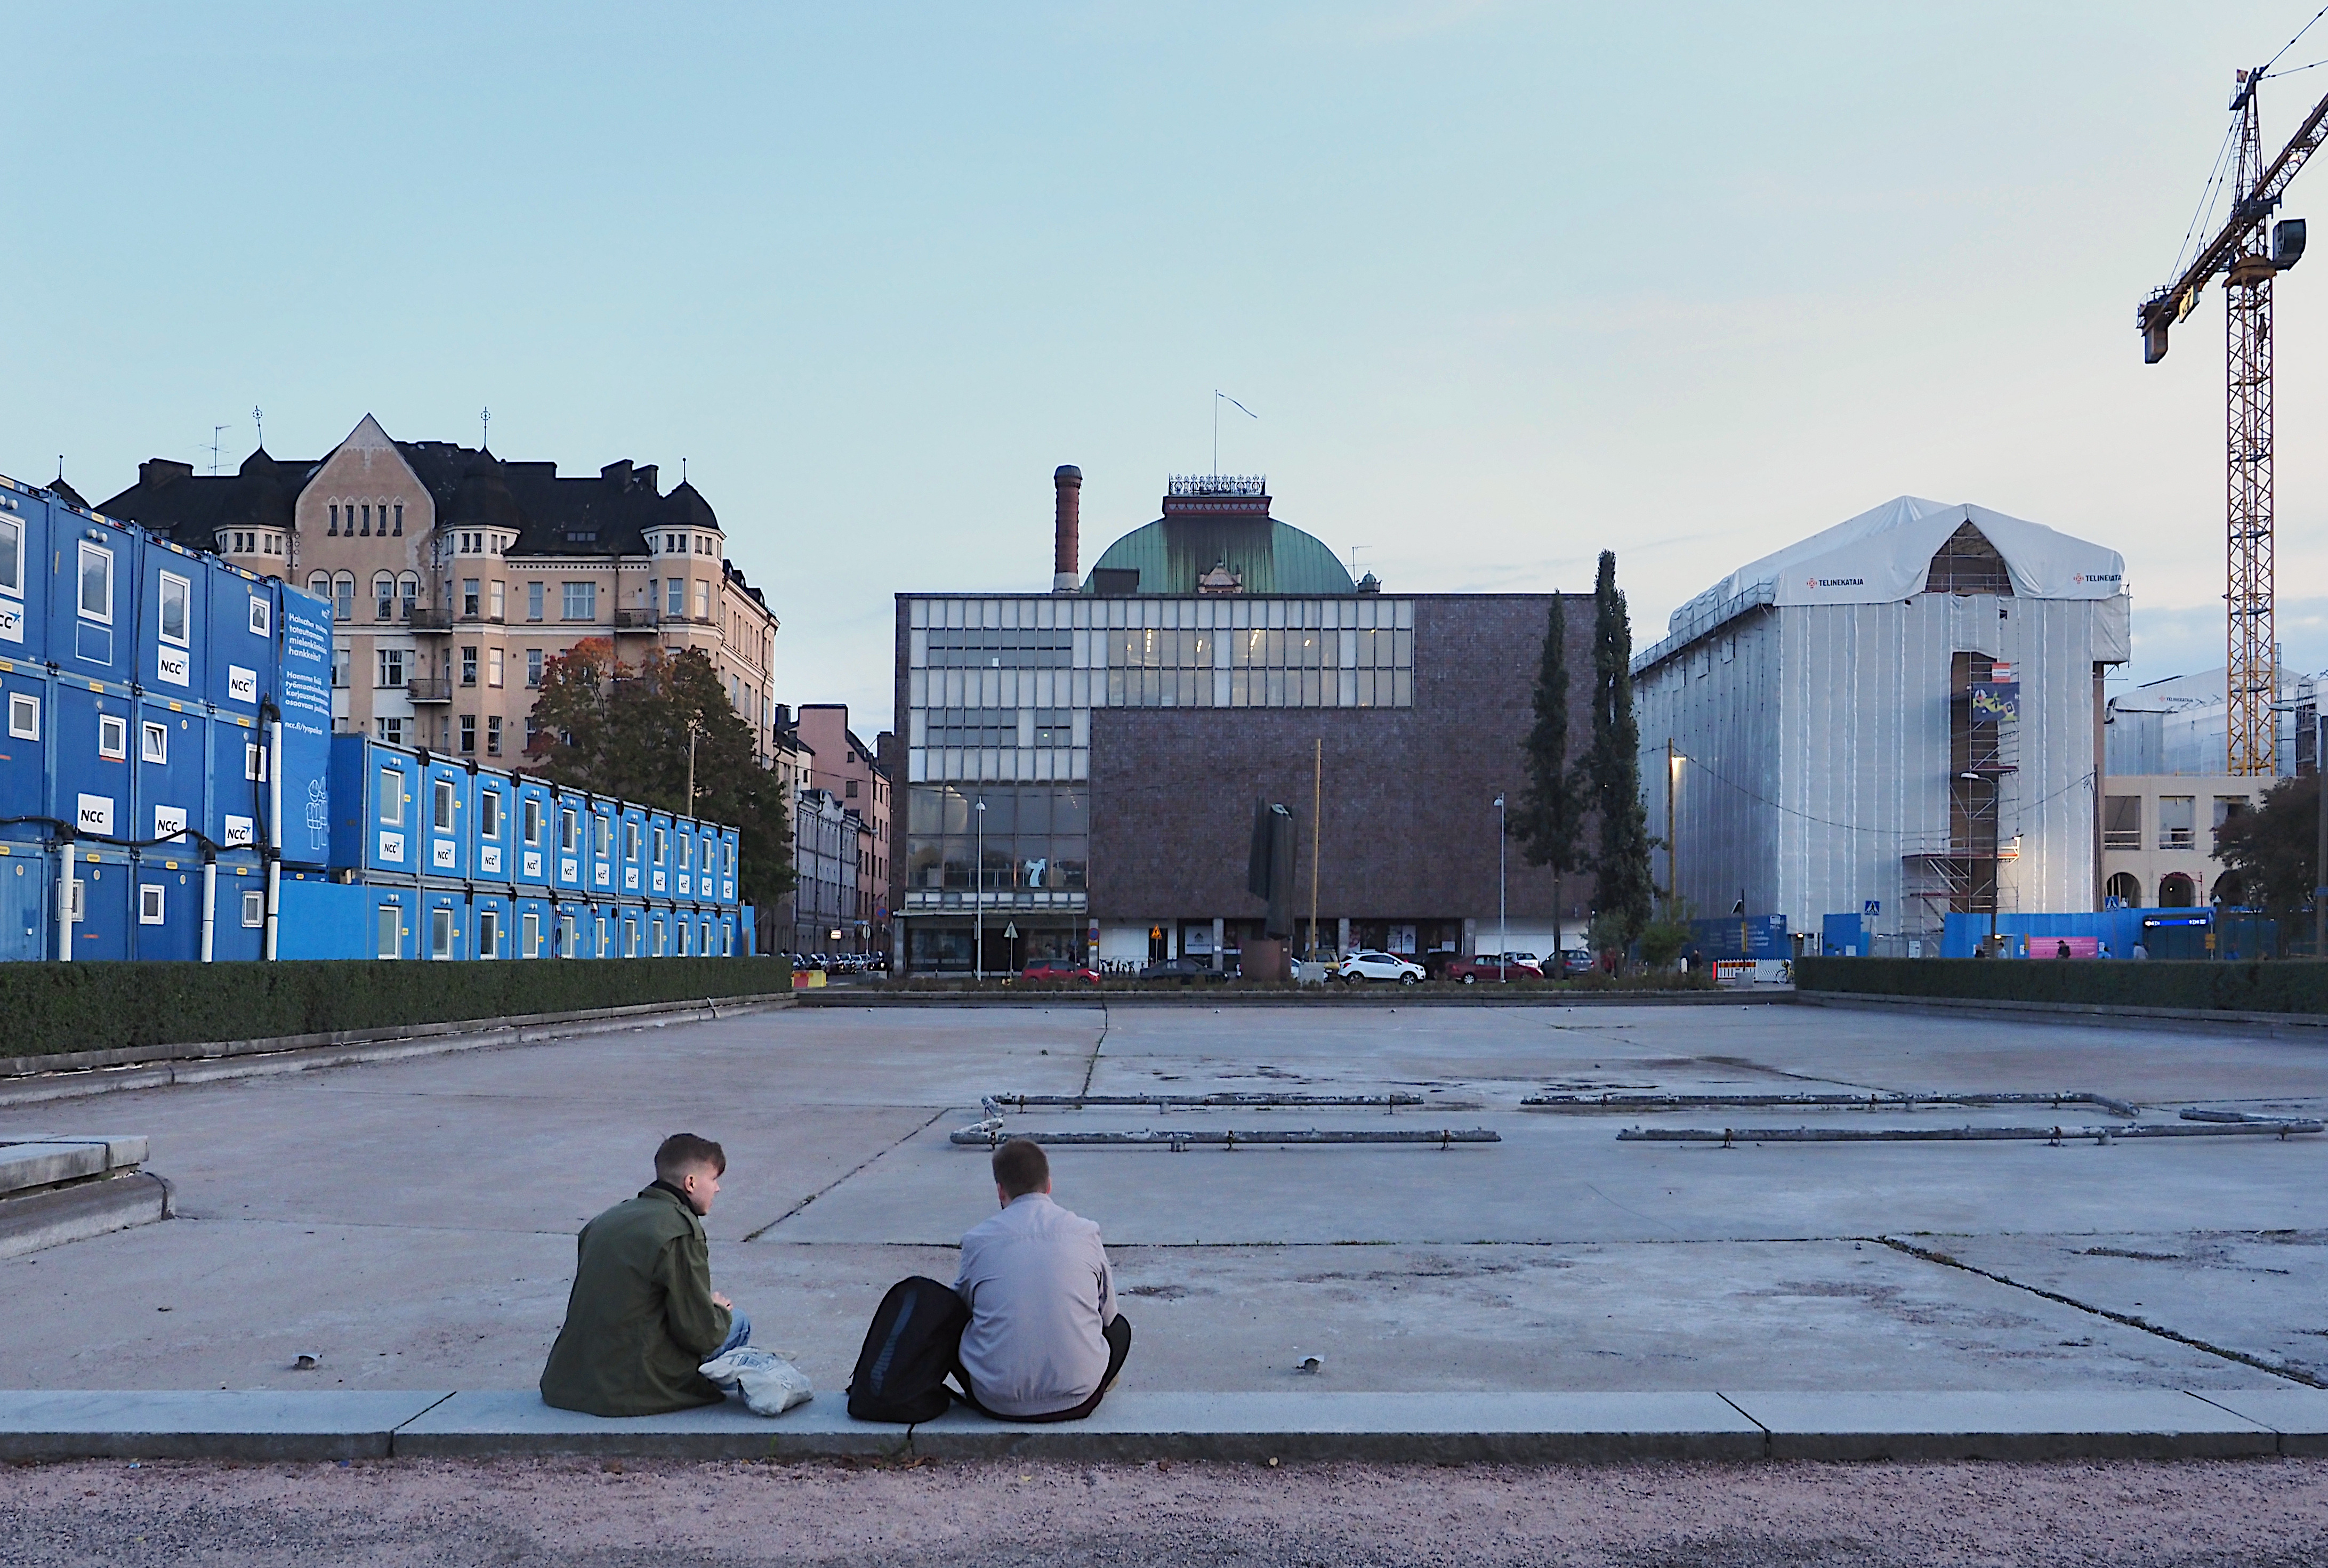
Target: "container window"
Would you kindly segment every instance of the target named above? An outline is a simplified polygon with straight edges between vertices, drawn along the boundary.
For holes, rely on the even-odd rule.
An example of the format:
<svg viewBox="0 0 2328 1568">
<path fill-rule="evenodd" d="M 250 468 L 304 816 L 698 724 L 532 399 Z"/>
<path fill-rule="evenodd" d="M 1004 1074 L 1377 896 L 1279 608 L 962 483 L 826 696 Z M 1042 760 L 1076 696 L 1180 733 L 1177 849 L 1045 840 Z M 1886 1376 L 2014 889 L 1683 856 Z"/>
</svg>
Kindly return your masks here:
<svg viewBox="0 0 2328 1568">
<path fill-rule="evenodd" d="M 454 828 L 455 793 L 454 784 L 449 781 L 438 780 L 434 783 L 433 795 L 434 812 L 434 825 L 436 830 L 449 831 Z"/>
<path fill-rule="evenodd" d="M 521 916 L 521 956 L 528 959 L 538 958 L 540 954 L 540 915 L 533 913 L 527 913 Z"/>
<path fill-rule="evenodd" d="M 108 549 L 90 542 L 82 542 L 80 547 L 80 613 L 83 617 L 110 624 L 112 617 L 113 585 L 113 553 Z"/>
<path fill-rule="evenodd" d="M 380 822 L 393 826 L 401 825 L 404 820 L 402 786 L 403 774 L 398 769 L 383 767 L 379 770 L 378 785 Z"/>
<path fill-rule="evenodd" d="M 11 738 L 38 740 L 41 736 L 40 715 L 40 701 L 37 696 L 27 693 L 10 693 L 8 708 L 8 731 Z"/>
<path fill-rule="evenodd" d="M 181 646 L 188 645 L 190 635 L 190 584 L 189 579 L 164 571 L 159 576 L 159 597 L 160 601 L 159 634 L 163 641 Z"/>
<path fill-rule="evenodd" d="M 251 635 L 265 637 L 271 634 L 271 611 L 269 603 L 265 597 L 251 596 L 248 602 L 248 626 Z"/>
<path fill-rule="evenodd" d="M 264 897 L 262 893 L 257 890 L 248 890 L 241 896 L 241 925 L 246 928 L 257 929 L 262 926 L 264 922 Z"/>
<path fill-rule="evenodd" d="M 430 959 L 435 960 L 450 960 L 453 956 L 454 936 L 454 912 L 448 908 L 440 907 L 430 910 Z"/>
<path fill-rule="evenodd" d="M 17 519 L 0 516 L 0 590 L 18 596 L 23 593 L 23 525 Z"/>
<path fill-rule="evenodd" d="M 542 816 L 540 803 L 537 799 L 528 798 L 521 803 L 521 821 L 523 841 L 527 846 L 538 846 L 541 843 Z"/>
<path fill-rule="evenodd" d="M 164 923 L 164 887 L 153 884 L 141 884 L 139 889 L 139 921 L 141 925 L 160 925 Z"/>
<path fill-rule="evenodd" d="M 144 762 L 151 764 L 166 764 L 168 737 L 167 727 L 160 722 L 146 721 L 141 724 L 141 756 Z"/>
<path fill-rule="evenodd" d="M 376 957 L 382 959 L 397 959 L 401 957 L 400 906 L 382 905 L 376 911 Z"/>
<path fill-rule="evenodd" d="M 487 788 L 480 791 L 478 800 L 479 813 L 478 820 L 480 835 L 485 840 L 499 839 L 502 795 L 497 789 Z"/>
<path fill-rule="evenodd" d="M 108 760 L 126 760 L 127 725 L 126 718 L 114 715 L 100 715 L 99 718 L 99 737 L 98 747 L 100 757 Z"/>
<path fill-rule="evenodd" d="M 498 944 L 498 912 L 486 908 L 477 913 L 478 958 L 489 960 L 499 957 Z"/>
</svg>

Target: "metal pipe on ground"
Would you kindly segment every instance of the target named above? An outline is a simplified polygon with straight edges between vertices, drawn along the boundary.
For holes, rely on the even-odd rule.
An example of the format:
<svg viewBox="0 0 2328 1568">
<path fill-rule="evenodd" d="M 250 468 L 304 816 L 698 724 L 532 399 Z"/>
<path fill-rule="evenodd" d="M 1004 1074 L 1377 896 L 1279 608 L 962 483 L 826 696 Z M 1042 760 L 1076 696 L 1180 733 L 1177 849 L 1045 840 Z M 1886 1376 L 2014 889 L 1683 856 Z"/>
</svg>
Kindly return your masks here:
<svg viewBox="0 0 2328 1568">
<path fill-rule="evenodd" d="M 1557 1111 L 1648 1110 L 1739 1107 L 1829 1107 L 1856 1109 L 1901 1109 L 1919 1105 L 2088 1104 L 2131 1120 L 2140 1114 L 2138 1106 L 2092 1092 L 2053 1092 L 1935 1093 L 1928 1094 L 1892 1093 L 1652 1094 L 1613 1092 L 1602 1094 L 1541 1094 L 1525 1097 L 1520 1103 L 1524 1109 Z"/>
<path fill-rule="evenodd" d="M 1422 1095 L 1402 1092 L 1366 1094 L 1300 1094 L 1261 1092 L 1224 1092 L 1200 1094 L 1009 1094 L 985 1095 L 981 1103 L 990 1118 L 1007 1109 L 1110 1107 L 1254 1108 L 1329 1106 L 1391 1107 L 1423 1104 Z"/>
<path fill-rule="evenodd" d="M 1230 1150 L 1249 1145 L 1338 1146 L 1365 1144 L 1413 1144 L 1447 1148 L 1456 1144 L 1500 1143 L 1500 1134 L 1488 1129 L 1370 1131 L 1334 1130 L 1164 1130 L 1107 1131 L 1037 1131 L 1008 1134 L 1046 1145 L 1159 1145 L 1178 1151 L 1194 1145 L 1217 1146 Z M 998 1119 L 954 1131 L 948 1140 L 957 1146 L 994 1147 L 1007 1140 Z"/>
<path fill-rule="evenodd" d="M 1740 1143 L 2040 1141 L 2057 1145 L 2066 1140 L 2091 1140 L 2101 1144 L 2121 1139 L 2215 1136 L 2311 1134 L 2324 1131 L 2321 1121 L 2247 1121 L 2232 1123 L 2211 1122 L 2076 1128 L 2054 1127 L 1858 1128 L 1721 1129 L 1627 1128 L 1616 1134 L 1619 1141 L 1666 1141 L 1714 1142 L 1729 1148 Z"/>
</svg>

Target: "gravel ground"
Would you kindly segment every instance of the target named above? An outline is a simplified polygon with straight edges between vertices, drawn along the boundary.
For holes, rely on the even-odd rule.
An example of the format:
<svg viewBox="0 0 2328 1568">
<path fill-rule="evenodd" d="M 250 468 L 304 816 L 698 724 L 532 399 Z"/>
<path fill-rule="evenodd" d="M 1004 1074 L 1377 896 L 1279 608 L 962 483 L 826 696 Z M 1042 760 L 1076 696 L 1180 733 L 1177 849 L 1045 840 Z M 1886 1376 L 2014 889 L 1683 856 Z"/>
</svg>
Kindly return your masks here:
<svg viewBox="0 0 2328 1568">
<path fill-rule="evenodd" d="M 1610 1564 L 1630 1568 L 1755 1568 L 1766 1564 L 2220 1564 L 2262 1568 L 2328 1562 L 2328 1460 L 2031 1466 L 1638 1466 L 1574 1469 L 887 1463 L 718 1464 L 402 1461 L 349 1465 L 63 1464 L 0 1470 L 0 1563 L 480 1564 L 981 1563 L 1361 1564 Z"/>
</svg>

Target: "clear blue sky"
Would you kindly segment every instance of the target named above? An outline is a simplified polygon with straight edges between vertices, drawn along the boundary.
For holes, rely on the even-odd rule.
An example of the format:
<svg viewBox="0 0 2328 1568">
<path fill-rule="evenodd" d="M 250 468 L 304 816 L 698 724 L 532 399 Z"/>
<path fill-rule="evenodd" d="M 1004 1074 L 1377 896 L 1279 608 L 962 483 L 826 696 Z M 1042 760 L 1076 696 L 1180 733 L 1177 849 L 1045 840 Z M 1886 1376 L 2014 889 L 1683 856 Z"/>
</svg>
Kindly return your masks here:
<svg viewBox="0 0 2328 1568">
<path fill-rule="evenodd" d="M 2313 14 L 2311 0 L 2246 5 L 1526 6 L 1356 4 L 1044 7 L 9 5 L 1 14 L 0 174 L 9 193 L 0 470 L 109 495 L 155 454 L 207 463 L 212 424 L 239 460 L 261 404 L 273 452 L 317 455 L 371 411 L 399 437 L 474 439 L 486 404 L 498 452 L 587 471 L 619 456 L 690 469 L 782 618 L 780 699 L 850 701 L 867 731 L 887 722 L 893 591 L 1047 587 L 1051 468 L 1084 467 L 1085 558 L 1155 513 L 1167 473 L 1207 468 L 1216 386 L 1262 416 L 1223 422 L 1222 466 L 1268 472 L 1279 512 L 1407 590 L 1582 588 L 1600 548 L 1616 547 L 1644 643 L 1674 606 L 1740 562 L 1900 493 L 1984 502 L 2123 549 L 2136 600 L 2137 681 L 2221 662 L 2221 310 L 2211 294 L 2159 368 L 2141 366 L 2132 309 L 2166 275 L 2222 134 L 2231 68 L 2263 60 Z M 2307 668 L 2327 664 L 2328 255 L 2281 284 L 2279 415 L 2282 635 Z M 2266 133 L 2275 148 L 2328 81 L 2328 68 L 2267 84 Z M 2299 180 L 2289 211 L 2328 217 L 2326 167 Z M 2328 23 L 2282 63 L 2328 57 Z"/>
</svg>

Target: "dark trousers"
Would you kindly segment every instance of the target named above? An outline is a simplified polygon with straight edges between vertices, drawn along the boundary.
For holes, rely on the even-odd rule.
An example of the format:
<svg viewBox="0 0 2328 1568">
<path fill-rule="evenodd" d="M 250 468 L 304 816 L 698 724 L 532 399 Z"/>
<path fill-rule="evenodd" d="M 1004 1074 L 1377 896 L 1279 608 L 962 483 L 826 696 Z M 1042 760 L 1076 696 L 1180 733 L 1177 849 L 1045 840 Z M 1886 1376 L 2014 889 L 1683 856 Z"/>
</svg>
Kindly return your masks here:
<svg viewBox="0 0 2328 1568">
<path fill-rule="evenodd" d="M 952 1372 L 963 1393 L 959 1396 L 972 1409 L 992 1419 L 1032 1422 L 1055 1422 L 1084 1419 L 1094 1413 L 1116 1379 L 1128 1357 L 1132 1336 L 1128 1319 L 1120 1313 L 1102 1329 L 1109 1349 L 1109 1360 L 1100 1385 L 1086 1400 L 1065 1411 L 1035 1415 L 1002 1416 L 986 1409 L 979 1401 L 969 1376 L 957 1356 Z"/>
</svg>

